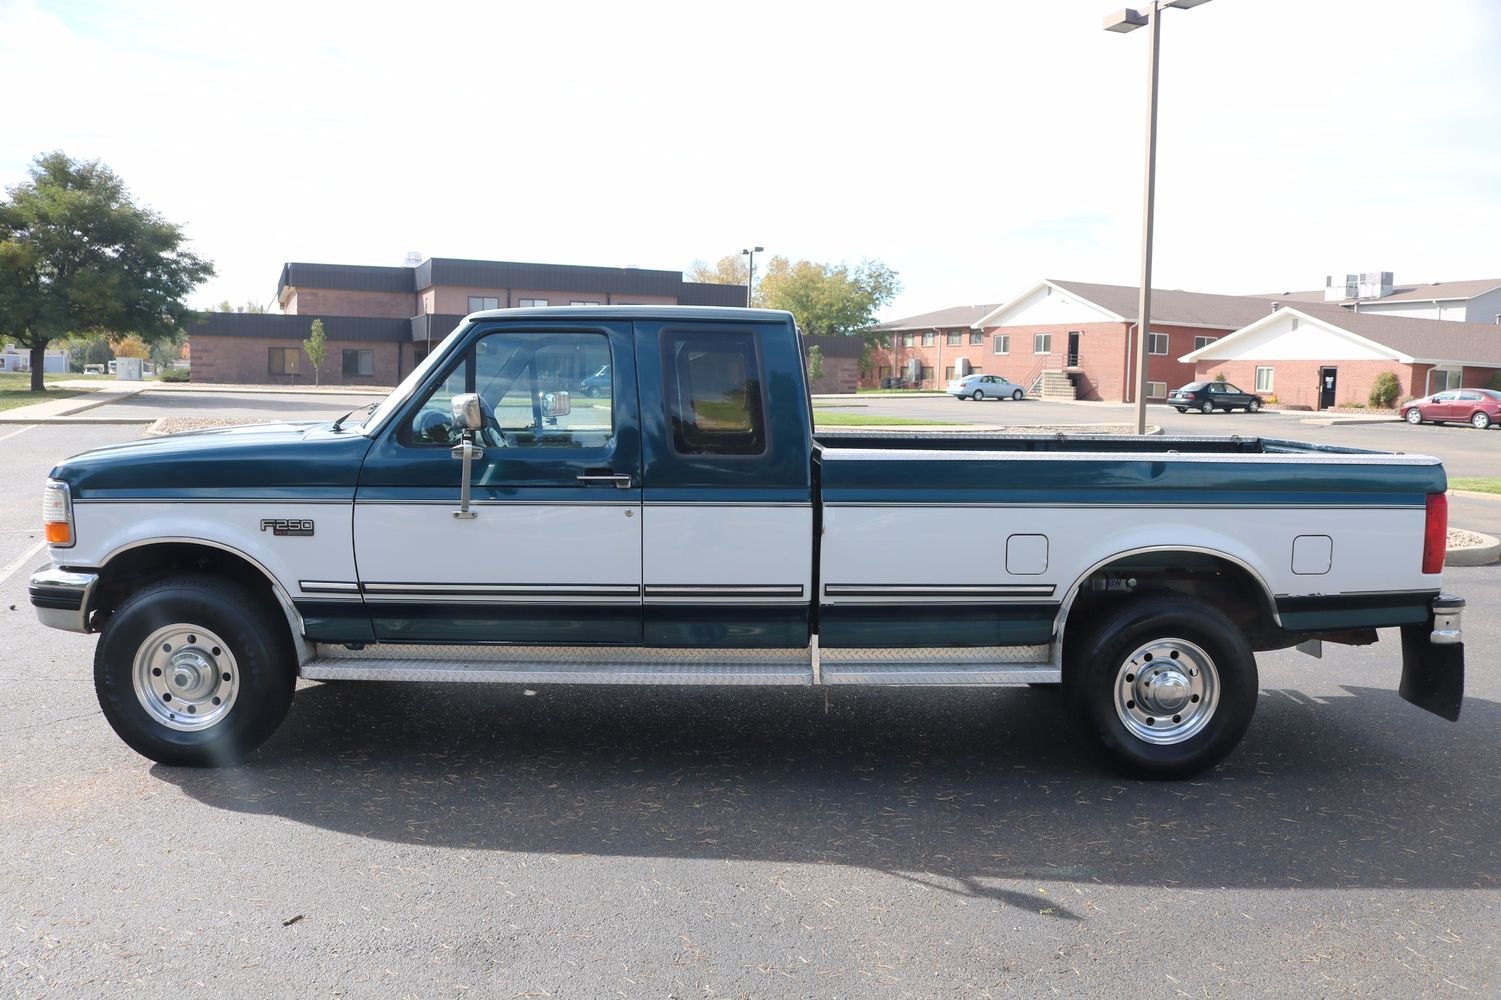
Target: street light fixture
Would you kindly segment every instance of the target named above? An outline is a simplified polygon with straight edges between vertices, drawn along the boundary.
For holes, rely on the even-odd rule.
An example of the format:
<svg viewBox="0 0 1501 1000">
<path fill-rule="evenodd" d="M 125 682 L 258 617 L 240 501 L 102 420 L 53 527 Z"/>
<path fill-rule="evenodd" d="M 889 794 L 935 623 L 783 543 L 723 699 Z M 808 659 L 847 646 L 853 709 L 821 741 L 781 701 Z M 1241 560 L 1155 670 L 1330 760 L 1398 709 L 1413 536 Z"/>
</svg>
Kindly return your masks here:
<svg viewBox="0 0 1501 1000">
<path fill-rule="evenodd" d="M 1147 349 L 1150 331 L 1151 279 L 1155 174 L 1158 79 L 1158 56 L 1160 40 L 1160 16 L 1166 8 L 1190 9 L 1203 4 L 1209 0 L 1154 0 L 1141 11 L 1125 9 L 1106 16 L 1103 25 L 1105 30 L 1125 34 L 1140 27 L 1150 27 L 1148 117 L 1144 193 L 1144 211 L 1141 272 L 1136 340 L 1136 370 L 1134 404 L 1137 435 L 1144 434 L 1146 425 Z"/>
<path fill-rule="evenodd" d="M 752 303 L 752 293 L 754 273 L 754 255 L 759 252 L 764 252 L 764 247 L 760 246 L 756 246 L 746 249 L 742 249 L 741 255 L 748 256 L 748 276 L 746 296 L 746 306 L 750 307 Z"/>
</svg>

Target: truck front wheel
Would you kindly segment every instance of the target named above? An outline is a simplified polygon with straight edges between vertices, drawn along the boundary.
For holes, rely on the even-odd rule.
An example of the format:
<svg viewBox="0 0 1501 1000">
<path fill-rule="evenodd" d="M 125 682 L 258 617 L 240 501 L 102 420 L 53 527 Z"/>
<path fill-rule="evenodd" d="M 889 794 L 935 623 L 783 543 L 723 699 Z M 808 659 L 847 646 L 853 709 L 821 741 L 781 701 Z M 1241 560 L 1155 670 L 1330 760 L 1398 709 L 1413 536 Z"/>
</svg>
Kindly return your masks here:
<svg viewBox="0 0 1501 1000">
<path fill-rule="evenodd" d="M 1063 682 L 1072 711 L 1113 764 L 1130 775 L 1147 778 L 1177 778 L 1191 775 L 1217 764 L 1236 746 L 1251 722 L 1259 689 L 1255 658 L 1237 626 L 1215 607 L 1180 596 L 1153 596 L 1130 601 L 1080 637 L 1069 636 Z"/>
<path fill-rule="evenodd" d="M 295 683 L 295 656 L 284 618 L 264 599 L 237 583 L 201 575 L 159 582 L 133 595 L 108 619 L 95 652 L 95 687 L 104 716 L 121 739 L 143 756 L 172 766 L 222 766 L 242 761 L 274 732 L 288 712 Z"/>
</svg>

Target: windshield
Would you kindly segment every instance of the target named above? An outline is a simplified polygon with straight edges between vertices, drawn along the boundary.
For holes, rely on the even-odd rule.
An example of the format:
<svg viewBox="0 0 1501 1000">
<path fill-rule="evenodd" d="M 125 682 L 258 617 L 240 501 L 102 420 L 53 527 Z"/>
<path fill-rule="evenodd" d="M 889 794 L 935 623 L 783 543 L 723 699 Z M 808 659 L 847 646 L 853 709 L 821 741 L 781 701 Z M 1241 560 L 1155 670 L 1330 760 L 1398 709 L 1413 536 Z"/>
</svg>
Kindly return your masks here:
<svg viewBox="0 0 1501 1000">
<path fill-rule="evenodd" d="M 462 323 L 442 340 L 428 354 L 391 393 L 387 395 L 358 427 L 351 427 L 362 433 L 380 426 L 402 402 L 407 399 L 446 354 L 455 340 L 466 327 Z"/>
</svg>

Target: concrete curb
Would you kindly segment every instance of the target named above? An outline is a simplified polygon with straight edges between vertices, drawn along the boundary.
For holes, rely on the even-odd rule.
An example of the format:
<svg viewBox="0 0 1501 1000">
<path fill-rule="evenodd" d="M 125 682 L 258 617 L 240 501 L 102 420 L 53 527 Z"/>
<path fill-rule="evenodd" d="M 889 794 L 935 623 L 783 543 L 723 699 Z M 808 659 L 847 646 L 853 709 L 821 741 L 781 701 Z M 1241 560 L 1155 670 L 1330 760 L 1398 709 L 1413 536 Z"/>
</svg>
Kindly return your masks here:
<svg viewBox="0 0 1501 1000">
<path fill-rule="evenodd" d="M 1494 501 L 1501 501 L 1501 494 L 1457 489 L 1451 489 L 1447 492 L 1453 496 L 1474 499 L 1478 499 Z"/>
<path fill-rule="evenodd" d="M 1501 561 L 1501 540 L 1488 535 L 1481 535 L 1486 541 L 1477 545 L 1449 549 L 1444 560 L 1444 566 L 1467 567 L 1482 566 Z"/>
<path fill-rule="evenodd" d="M 157 418 L 147 417 L 85 417 L 63 416 L 23 418 L 11 418 L 0 415 L 0 425 L 97 425 L 101 426 L 116 425 L 146 425 L 151 423 Z"/>
<path fill-rule="evenodd" d="M 1401 419 L 1395 416 L 1349 416 L 1347 417 L 1310 418 L 1303 418 L 1299 422 L 1306 425 L 1317 426 L 1343 426 L 1392 423 L 1402 423 Z"/>
</svg>

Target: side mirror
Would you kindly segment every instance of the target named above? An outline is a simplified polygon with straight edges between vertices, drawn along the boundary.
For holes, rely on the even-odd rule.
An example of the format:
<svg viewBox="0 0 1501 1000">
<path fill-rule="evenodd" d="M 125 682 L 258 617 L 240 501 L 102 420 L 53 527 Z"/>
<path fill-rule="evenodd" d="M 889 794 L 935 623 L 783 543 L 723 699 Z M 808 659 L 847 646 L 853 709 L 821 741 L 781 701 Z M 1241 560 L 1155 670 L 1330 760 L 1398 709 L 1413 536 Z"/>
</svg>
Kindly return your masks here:
<svg viewBox="0 0 1501 1000">
<path fill-rule="evenodd" d="M 570 394 L 566 391 L 557 391 L 542 393 L 542 407 L 544 416 L 555 417 L 569 414 L 571 410 L 571 401 Z"/>
<path fill-rule="evenodd" d="M 462 430 L 476 431 L 483 427 L 483 414 L 479 395 L 475 393 L 461 393 L 453 397 L 451 401 L 451 410 L 455 426 Z"/>
</svg>

